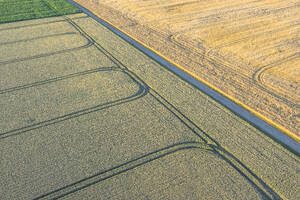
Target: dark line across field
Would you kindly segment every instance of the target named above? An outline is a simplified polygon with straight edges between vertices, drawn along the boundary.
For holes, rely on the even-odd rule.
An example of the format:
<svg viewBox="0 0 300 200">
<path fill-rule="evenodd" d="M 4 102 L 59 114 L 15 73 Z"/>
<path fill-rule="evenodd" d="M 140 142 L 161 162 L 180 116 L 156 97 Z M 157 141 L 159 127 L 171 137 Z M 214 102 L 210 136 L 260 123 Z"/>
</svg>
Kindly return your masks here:
<svg viewBox="0 0 300 200">
<path fill-rule="evenodd" d="M 200 90 L 239 116 L 250 123 L 257 128 L 261 130 L 265 133 L 270 137 L 297 155 L 299 155 L 300 149 L 299 143 L 284 133 L 280 130 L 266 122 L 234 102 L 224 96 L 211 88 L 185 72 L 180 69 L 170 62 L 138 42 L 136 40 L 125 34 L 115 27 L 102 19 L 99 18 L 88 10 L 75 2 L 71 0 L 66 0 L 79 8 L 88 15 L 129 43 L 144 53 L 148 56 L 167 68 L 168 69 Z"/>
</svg>

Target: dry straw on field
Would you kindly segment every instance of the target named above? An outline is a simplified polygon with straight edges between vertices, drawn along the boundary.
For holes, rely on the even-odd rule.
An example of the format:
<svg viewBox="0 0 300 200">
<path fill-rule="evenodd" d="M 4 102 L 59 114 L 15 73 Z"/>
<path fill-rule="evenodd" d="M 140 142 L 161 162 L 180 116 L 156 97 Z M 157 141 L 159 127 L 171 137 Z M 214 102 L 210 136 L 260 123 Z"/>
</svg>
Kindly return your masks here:
<svg viewBox="0 0 300 200">
<path fill-rule="evenodd" d="M 135 0 L 107 0 L 103 1 L 93 0 L 86 1 L 82 0 L 75 0 L 84 6 L 157 51 L 171 59 L 188 70 L 248 107 L 289 132 L 299 139 L 300 133 L 300 71 L 299 52 L 300 48 L 299 35 L 300 4 L 298 0 L 262 0 L 258 1 L 248 0 L 239 1 L 233 0 L 202 1 L 198 0 L 153 0 L 149 1 Z"/>
</svg>

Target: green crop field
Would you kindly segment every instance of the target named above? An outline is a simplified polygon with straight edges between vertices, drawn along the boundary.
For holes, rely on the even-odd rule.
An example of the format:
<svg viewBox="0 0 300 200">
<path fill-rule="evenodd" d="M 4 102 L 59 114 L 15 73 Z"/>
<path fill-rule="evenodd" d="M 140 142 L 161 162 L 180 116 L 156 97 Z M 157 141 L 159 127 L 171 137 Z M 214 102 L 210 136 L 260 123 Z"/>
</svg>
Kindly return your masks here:
<svg viewBox="0 0 300 200">
<path fill-rule="evenodd" d="M 0 23 L 4 23 L 24 20 L 41 18 L 69 14 L 79 13 L 80 11 L 65 0 L 0 0 Z"/>
</svg>

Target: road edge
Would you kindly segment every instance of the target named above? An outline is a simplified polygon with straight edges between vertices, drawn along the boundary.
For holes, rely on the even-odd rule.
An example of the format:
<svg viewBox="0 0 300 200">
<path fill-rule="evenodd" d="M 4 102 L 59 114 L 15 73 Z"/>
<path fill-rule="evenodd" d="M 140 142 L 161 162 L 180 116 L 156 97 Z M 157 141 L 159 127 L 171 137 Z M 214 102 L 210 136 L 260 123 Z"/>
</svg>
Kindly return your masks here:
<svg viewBox="0 0 300 200">
<path fill-rule="evenodd" d="M 110 22 L 104 19 L 100 16 L 93 13 L 76 2 L 72 0 L 65 0 L 67 1 L 81 10 L 95 20 L 126 41 L 136 48 L 138 49 L 148 56 L 153 59 L 184 80 L 191 84 L 216 101 L 224 106 L 232 112 L 248 122 L 265 133 L 270 137 L 287 148 L 298 156 L 300 156 L 300 137 L 295 135 L 290 131 L 278 124 L 267 118 L 261 114 L 217 88 L 193 73 L 187 70 L 183 67 L 173 61 L 150 47 L 126 32 L 120 29 L 116 26 Z"/>
</svg>

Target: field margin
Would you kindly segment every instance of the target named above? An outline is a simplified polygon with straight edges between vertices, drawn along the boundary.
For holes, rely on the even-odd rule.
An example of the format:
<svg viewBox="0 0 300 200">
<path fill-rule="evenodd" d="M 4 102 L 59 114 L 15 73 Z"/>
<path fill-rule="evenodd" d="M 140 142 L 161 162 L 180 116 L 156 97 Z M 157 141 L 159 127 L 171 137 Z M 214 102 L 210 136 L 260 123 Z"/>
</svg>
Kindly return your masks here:
<svg viewBox="0 0 300 200">
<path fill-rule="evenodd" d="M 254 126 L 259 129 L 265 133 L 273 139 L 294 153 L 300 156 L 300 137 L 295 135 L 295 134 L 257 112 L 241 102 L 230 96 L 193 73 L 187 70 L 183 67 L 173 61 L 160 53 L 124 31 L 120 29 L 116 26 L 110 22 L 103 18 L 97 14 L 90 11 L 72 0 L 66 0 L 83 11 L 85 13 L 91 17 L 129 43 L 174 73 L 184 80 L 188 82 L 227 108 L 231 111 L 250 123 Z"/>
</svg>

